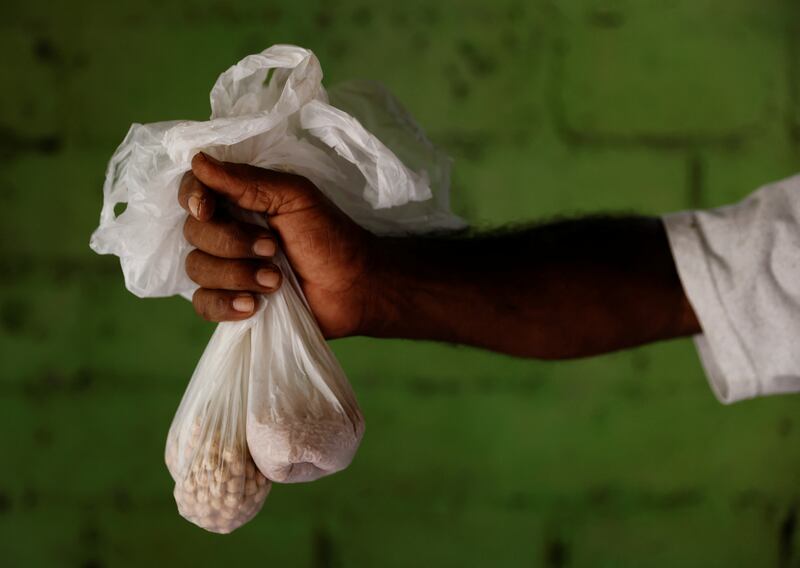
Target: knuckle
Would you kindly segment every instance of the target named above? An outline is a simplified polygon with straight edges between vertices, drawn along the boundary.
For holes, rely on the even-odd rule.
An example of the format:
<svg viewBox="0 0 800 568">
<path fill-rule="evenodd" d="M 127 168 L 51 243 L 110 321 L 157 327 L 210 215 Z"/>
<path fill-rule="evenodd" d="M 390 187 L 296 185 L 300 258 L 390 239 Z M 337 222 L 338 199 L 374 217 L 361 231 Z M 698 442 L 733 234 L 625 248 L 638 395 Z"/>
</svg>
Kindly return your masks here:
<svg viewBox="0 0 800 568">
<path fill-rule="evenodd" d="M 185 263 L 185 272 L 190 279 L 197 283 L 200 277 L 201 253 L 196 248 L 187 255 Z"/>
<path fill-rule="evenodd" d="M 237 258 L 249 256 L 248 238 L 244 229 L 237 222 L 201 222 L 190 216 L 184 224 L 184 235 L 189 243 L 215 256 L 226 258 Z"/>
<path fill-rule="evenodd" d="M 194 245 L 195 235 L 195 220 L 190 214 L 184 223 L 183 228 L 183 234 L 186 239 L 189 243 Z"/>
<path fill-rule="evenodd" d="M 218 228 L 213 234 L 214 248 L 218 251 L 221 256 L 232 258 L 247 256 L 246 249 L 244 232 L 241 228 L 238 223 L 233 222 L 224 225 Z"/>
<path fill-rule="evenodd" d="M 191 194 L 196 193 L 202 190 L 202 186 L 199 180 L 194 175 L 192 171 L 187 171 L 182 178 L 179 189 L 179 197 L 185 202 Z"/>
<path fill-rule="evenodd" d="M 245 201 L 245 207 L 256 210 L 268 210 L 270 205 L 270 193 L 258 179 L 248 178 L 245 182 L 245 191 L 243 197 Z"/>
<path fill-rule="evenodd" d="M 212 302 L 214 309 L 215 314 L 220 317 L 227 312 L 228 306 L 228 299 L 226 295 L 220 294 L 215 294 Z"/>
<path fill-rule="evenodd" d="M 194 174 L 190 172 L 191 175 L 187 181 L 187 187 L 191 193 L 202 193 L 203 187 L 200 181 Z"/>
<path fill-rule="evenodd" d="M 277 205 L 290 209 L 301 209 L 310 206 L 314 200 L 314 193 L 317 189 L 312 182 L 306 178 L 297 174 L 287 173 L 282 173 L 276 181 L 284 190 L 278 193 L 281 197 L 281 201 Z"/>
<path fill-rule="evenodd" d="M 192 303 L 196 313 L 201 317 L 206 320 L 211 321 L 209 312 L 208 311 L 208 304 L 206 301 L 206 295 L 202 289 L 198 289 L 194 294 L 192 299 Z"/>
<path fill-rule="evenodd" d="M 240 262 L 232 262 L 229 271 L 229 279 L 233 288 L 238 290 L 247 289 L 252 287 L 254 278 L 252 268 L 247 264 Z"/>
<path fill-rule="evenodd" d="M 190 183 L 191 183 L 194 178 L 194 174 L 190 171 L 186 171 L 182 177 L 179 188 L 180 188 L 180 192 L 186 192 Z"/>
</svg>

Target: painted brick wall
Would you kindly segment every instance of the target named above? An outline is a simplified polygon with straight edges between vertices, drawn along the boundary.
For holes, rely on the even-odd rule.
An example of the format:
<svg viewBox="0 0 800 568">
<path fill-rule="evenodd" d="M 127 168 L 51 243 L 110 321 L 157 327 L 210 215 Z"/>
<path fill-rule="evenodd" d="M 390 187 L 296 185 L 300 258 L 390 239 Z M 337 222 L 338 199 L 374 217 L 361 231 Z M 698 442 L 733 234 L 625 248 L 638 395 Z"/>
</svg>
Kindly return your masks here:
<svg viewBox="0 0 800 568">
<path fill-rule="evenodd" d="M 690 341 L 677 341 L 583 361 L 552 363 L 522 361 L 465 348 L 423 343 L 350 339 L 333 344 L 359 395 L 369 426 L 361 451 L 349 471 L 310 485 L 276 487 L 257 519 L 228 538 L 204 533 L 177 517 L 162 456 L 164 437 L 179 397 L 212 329 L 181 299 L 139 301 L 125 291 L 115 259 L 95 257 L 86 246 L 98 216 L 105 163 L 131 123 L 208 116 L 208 90 L 219 72 L 246 54 L 283 41 L 311 47 L 321 59 L 328 84 L 354 76 L 382 80 L 456 159 L 453 200 L 457 211 L 481 227 L 599 210 L 657 213 L 737 201 L 762 183 L 795 173 L 800 155 L 800 11 L 791 0 L 663 0 L 395 2 L 339 1 L 124 1 L 114 2 L 12 2 L 0 23 L 0 347 L 0 559 L 3 566 L 218 566 L 246 562 L 277 566 L 800 566 L 800 399 L 772 398 L 723 407 L 711 396 Z"/>
</svg>

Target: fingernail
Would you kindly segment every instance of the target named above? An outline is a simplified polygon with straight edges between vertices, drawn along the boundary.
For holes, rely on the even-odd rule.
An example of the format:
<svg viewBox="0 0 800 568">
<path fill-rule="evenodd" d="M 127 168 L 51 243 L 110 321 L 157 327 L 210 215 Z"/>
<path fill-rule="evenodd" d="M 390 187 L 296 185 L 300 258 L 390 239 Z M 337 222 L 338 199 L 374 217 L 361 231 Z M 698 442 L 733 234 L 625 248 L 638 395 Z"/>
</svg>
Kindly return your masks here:
<svg viewBox="0 0 800 568">
<path fill-rule="evenodd" d="M 259 238 L 254 242 L 253 247 L 253 252 L 259 256 L 270 257 L 274 255 L 276 250 L 275 244 L 272 239 L 263 238 Z"/>
<path fill-rule="evenodd" d="M 277 286 L 280 276 L 276 271 L 268 269 L 259 269 L 256 274 L 256 279 L 259 285 L 268 288 L 274 288 Z"/>
<path fill-rule="evenodd" d="M 220 160 L 217 159 L 209 155 L 204 152 L 201 152 L 202 156 L 208 161 L 212 163 L 217 165 L 221 164 Z"/>
<path fill-rule="evenodd" d="M 233 300 L 232 305 L 233 309 L 239 312 L 251 312 L 254 308 L 255 304 L 253 296 L 246 295 L 237 297 Z"/>
<path fill-rule="evenodd" d="M 200 198 L 196 195 L 191 195 L 188 201 L 188 205 L 191 213 L 194 217 L 199 219 Z"/>
</svg>

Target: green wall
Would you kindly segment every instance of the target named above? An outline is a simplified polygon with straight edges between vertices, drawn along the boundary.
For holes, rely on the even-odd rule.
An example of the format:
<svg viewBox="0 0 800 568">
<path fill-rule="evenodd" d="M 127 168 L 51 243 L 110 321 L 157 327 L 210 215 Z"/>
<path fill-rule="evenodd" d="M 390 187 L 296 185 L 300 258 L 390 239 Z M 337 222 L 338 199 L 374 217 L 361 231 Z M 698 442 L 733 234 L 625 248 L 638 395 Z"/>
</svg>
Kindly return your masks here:
<svg viewBox="0 0 800 568">
<path fill-rule="evenodd" d="M 98 217 L 105 163 L 131 123 L 208 116 L 208 91 L 219 73 L 243 56 L 280 41 L 311 47 L 321 59 L 327 83 L 361 76 L 384 81 L 455 160 L 453 202 L 457 211 L 479 226 L 592 211 L 662 212 L 734 201 L 761 184 L 795 172 L 800 154 L 800 12 L 790 0 L 406 1 L 136 1 L 59 3 L 38 1 L 4 3 L 0 37 L 0 347 L 0 563 L 4 566 L 231 566 L 241 562 L 267 566 L 800 566 L 800 397 L 775 397 L 724 407 L 713 398 L 690 341 L 683 340 L 581 361 L 552 363 L 525 361 L 447 345 L 354 339 L 333 343 L 367 416 L 367 435 L 353 465 L 341 474 L 304 486 L 276 486 L 258 518 L 229 537 L 206 534 L 177 516 L 162 453 L 166 432 L 190 373 L 212 330 L 182 299 L 140 300 L 125 291 L 116 258 L 93 256 L 86 243 Z"/>
</svg>

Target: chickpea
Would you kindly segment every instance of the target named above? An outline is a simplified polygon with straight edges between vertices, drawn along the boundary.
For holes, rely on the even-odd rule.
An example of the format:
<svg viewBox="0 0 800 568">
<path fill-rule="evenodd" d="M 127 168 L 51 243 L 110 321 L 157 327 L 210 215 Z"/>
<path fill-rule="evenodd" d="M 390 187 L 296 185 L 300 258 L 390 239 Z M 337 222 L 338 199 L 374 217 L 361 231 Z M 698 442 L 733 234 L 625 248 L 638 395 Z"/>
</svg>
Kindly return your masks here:
<svg viewBox="0 0 800 568">
<path fill-rule="evenodd" d="M 229 533 L 248 521 L 259 511 L 272 485 L 256 468 L 246 445 L 227 443 L 217 435 L 203 434 L 203 428 L 193 426 L 187 443 L 179 450 L 177 443 L 166 451 L 166 460 L 170 473 L 177 479 L 174 495 L 180 514 L 193 523 L 209 531 L 220 533 Z M 177 458 L 184 455 L 183 466 L 179 465 Z M 184 471 L 177 471 L 181 466 Z"/>
</svg>

